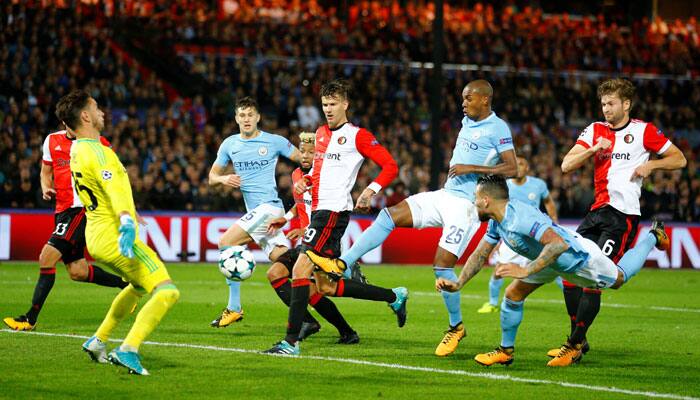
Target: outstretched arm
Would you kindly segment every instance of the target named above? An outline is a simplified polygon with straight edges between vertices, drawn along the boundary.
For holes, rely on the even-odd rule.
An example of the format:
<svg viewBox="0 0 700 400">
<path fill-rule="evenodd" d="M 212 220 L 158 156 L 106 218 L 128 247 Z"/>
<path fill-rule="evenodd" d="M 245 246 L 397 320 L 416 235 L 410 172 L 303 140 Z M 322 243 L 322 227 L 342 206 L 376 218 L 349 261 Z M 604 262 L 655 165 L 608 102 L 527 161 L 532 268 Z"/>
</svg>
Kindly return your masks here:
<svg viewBox="0 0 700 400">
<path fill-rule="evenodd" d="M 496 270 L 496 275 L 502 277 L 511 277 L 519 279 L 525 278 L 538 272 L 554 262 L 559 256 L 569 248 L 569 246 L 560 235 L 555 232 L 552 228 L 548 228 L 542 236 L 540 241 L 544 246 L 538 257 L 532 261 L 524 268 L 512 263 L 504 264 L 500 264 Z"/>
<path fill-rule="evenodd" d="M 484 239 L 482 239 L 477 247 L 467 260 L 460 274 L 458 282 L 454 282 L 443 278 L 438 278 L 436 281 L 436 289 L 451 292 L 459 291 L 467 282 L 473 278 L 487 262 L 488 258 L 495 246 Z"/>
</svg>

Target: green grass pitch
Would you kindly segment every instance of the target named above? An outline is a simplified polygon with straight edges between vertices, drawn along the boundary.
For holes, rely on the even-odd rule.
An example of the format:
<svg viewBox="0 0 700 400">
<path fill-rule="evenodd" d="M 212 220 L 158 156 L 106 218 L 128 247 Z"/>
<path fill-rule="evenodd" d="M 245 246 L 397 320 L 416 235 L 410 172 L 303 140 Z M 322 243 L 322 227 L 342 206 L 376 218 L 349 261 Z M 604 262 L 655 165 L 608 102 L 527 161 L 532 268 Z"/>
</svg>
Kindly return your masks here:
<svg viewBox="0 0 700 400">
<path fill-rule="evenodd" d="M 178 264 L 167 267 L 181 292 L 180 301 L 148 339 L 159 344 L 146 344 L 140 349 L 152 377 L 129 376 L 124 369 L 91 363 L 79 346 L 97 328 L 117 290 L 70 281 L 65 271 L 59 269 L 56 284 L 44 307 L 35 334 L 0 331 L 0 398 L 119 398 L 130 399 L 207 397 L 283 399 L 294 398 L 402 399 L 497 398 L 569 398 L 582 399 L 659 397 L 664 398 L 700 397 L 700 308 L 698 304 L 700 275 L 697 271 L 644 270 L 622 290 L 604 292 L 602 309 L 588 337 L 593 350 L 578 365 L 563 369 L 546 368 L 546 350 L 560 345 L 568 333 L 568 323 L 561 295 L 555 285 L 544 286 L 526 302 L 524 320 L 520 327 L 513 366 L 484 368 L 473 361 L 474 354 L 491 350 L 500 342 L 499 314 L 482 315 L 475 312 L 486 299 L 487 281 L 491 270 L 483 271 L 462 290 L 462 309 L 468 333 L 455 354 L 444 359 L 432 355 L 448 324 L 441 297 L 434 291 L 432 270 L 425 267 L 367 266 L 363 269 L 371 283 L 383 286 L 405 286 L 410 289 L 407 326 L 397 329 L 395 317 L 384 304 L 348 299 L 333 299 L 362 339 L 358 346 L 336 345 L 337 331 L 323 320 L 323 330 L 302 344 L 302 358 L 264 356 L 259 353 L 284 336 L 287 311 L 265 280 L 266 265 L 260 265 L 254 277 L 243 284 L 242 297 L 246 319 L 225 329 L 212 329 L 208 323 L 218 315 L 227 300 L 227 287 L 215 266 Z M 34 263 L 1 263 L 0 268 L 0 317 L 20 315 L 28 308 L 38 271 Z M 123 338 L 134 318 L 128 318 L 115 332 L 114 339 Z"/>
</svg>

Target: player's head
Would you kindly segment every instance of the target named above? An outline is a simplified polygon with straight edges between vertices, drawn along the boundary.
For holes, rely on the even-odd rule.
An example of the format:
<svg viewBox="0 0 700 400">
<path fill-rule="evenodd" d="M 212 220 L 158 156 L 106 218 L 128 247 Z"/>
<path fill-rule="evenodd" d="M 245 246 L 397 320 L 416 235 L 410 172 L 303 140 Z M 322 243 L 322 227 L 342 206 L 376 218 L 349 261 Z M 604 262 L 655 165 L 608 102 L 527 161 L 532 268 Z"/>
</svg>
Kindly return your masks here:
<svg viewBox="0 0 700 400">
<path fill-rule="evenodd" d="M 523 157 L 517 157 L 517 171 L 516 178 L 521 179 L 529 174 L 529 162 Z"/>
<path fill-rule="evenodd" d="M 257 130 L 257 126 L 260 120 L 259 108 L 256 100 L 251 97 L 248 96 L 238 99 L 235 105 L 235 119 L 239 127 L 241 134 L 248 135 L 254 134 Z"/>
<path fill-rule="evenodd" d="M 100 110 L 95 100 L 84 90 L 75 90 L 59 99 L 57 104 L 55 114 L 60 121 L 73 132 L 79 132 L 85 129 L 96 130 L 98 133 L 104 129 L 104 112 Z"/>
<path fill-rule="evenodd" d="M 463 114 L 473 120 L 480 120 L 487 117 L 491 111 L 491 104 L 493 96 L 493 89 L 489 82 L 480 79 L 469 83 L 463 88 L 462 96 Z"/>
<path fill-rule="evenodd" d="M 475 195 L 475 203 L 480 221 L 487 221 L 494 215 L 494 211 L 499 207 L 502 207 L 504 203 L 508 201 L 509 197 L 509 190 L 505 178 L 497 175 L 486 175 L 478 178 Z"/>
<path fill-rule="evenodd" d="M 349 104 L 350 85 L 345 81 L 340 79 L 336 79 L 324 84 L 321 88 L 320 95 L 322 104 L 322 108 L 328 124 L 331 128 L 336 127 L 347 121 L 347 111 Z"/>
<path fill-rule="evenodd" d="M 299 149 L 301 153 L 301 157 L 300 166 L 303 172 L 307 173 L 311 169 L 315 152 L 315 134 L 310 132 L 301 132 L 300 135 L 300 142 Z"/>
<path fill-rule="evenodd" d="M 629 80 L 620 78 L 605 80 L 598 87 L 597 93 L 600 100 L 603 113 L 606 121 L 612 125 L 616 125 L 623 121 L 628 116 L 633 105 L 636 90 L 634 86 Z"/>
</svg>

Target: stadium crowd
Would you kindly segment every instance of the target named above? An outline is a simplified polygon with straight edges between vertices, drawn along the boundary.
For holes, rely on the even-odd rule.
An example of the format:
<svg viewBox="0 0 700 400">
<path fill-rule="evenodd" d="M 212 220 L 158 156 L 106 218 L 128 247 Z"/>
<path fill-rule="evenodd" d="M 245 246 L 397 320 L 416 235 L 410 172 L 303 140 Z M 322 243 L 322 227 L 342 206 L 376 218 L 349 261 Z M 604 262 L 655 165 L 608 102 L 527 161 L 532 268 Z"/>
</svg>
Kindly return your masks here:
<svg viewBox="0 0 700 400">
<path fill-rule="evenodd" d="M 152 10 L 162 16 L 151 23 L 172 26 L 162 32 L 171 42 L 213 40 L 229 43 L 225 31 L 231 31 L 250 52 L 274 33 L 289 30 L 272 54 L 315 57 L 315 61 L 277 62 L 209 55 L 181 58 L 184 66 L 217 89 L 217 94 L 171 101 L 157 78 L 110 46 L 109 17 L 98 28 L 89 18 L 55 9 L 33 9 L 8 5 L 3 8 L 0 41 L 0 207 L 51 207 L 40 198 L 39 177 L 42 141 L 48 132 L 60 128 L 52 110 L 58 98 L 72 89 L 85 86 L 108 115 L 104 132 L 129 171 L 138 208 L 209 211 L 244 211 L 241 192 L 207 185 L 207 173 L 222 139 L 236 131 L 231 104 L 236 97 L 249 94 L 257 98 L 264 114 L 260 128 L 292 138 L 324 121 L 319 109 L 318 92 L 321 82 L 343 75 L 357 88 L 351 107 L 351 120 L 370 129 L 388 147 L 400 165 L 400 176 L 394 186 L 375 199 L 375 208 L 394 204 L 409 194 L 429 189 L 430 135 L 429 70 L 395 66 L 365 67 L 319 62 L 319 57 L 373 58 L 378 54 L 395 59 L 419 59 L 429 43 L 420 38 L 428 29 L 407 19 L 405 23 L 417 32 L 402 39 L 411 45 L 392 50 L 392 29 L 379 29 L 379 20 L 367 25 L 363 9 L 377 2 L 367 2 L 361 8 L 351 9 L 350 24 L 336 48 L 328 44 L 338 39 L 334 24 L 312 36 L 304 36 L 309 24 L 318 24 L 317 14 L 300 11 L 297 20 L 276 21 L 272 16 L 249 15 L 241 24 L 226 24 L 208 15 L 185 10 L 176 16 L 171 10 Z M 580 172 L 562 176 L 559 167 L 562 157 L 574 143 L 579 131 L 591 122 L 601 118 L 595 91 L 597 80 L 552 74 L 538 77 L 522 74 L 488 74 L 473 72 L 449 72 L 445 75 L 442 153 L 445 173 L 461 120 L 460 90 L 471 79 L 484 76 L 495 88 L 494 110 L 512 126 L 517 152 L 530 160 L 532 173 L 546 180 L 562 217 L 581 217 L 592 201 L 592 164 Z M 645 182 L 642 199 L 644 219 L 653 216 L 682 221 L 700 221 L 700 145 L 688 139 L 690 133 L 699 131 L 700 85 L 694 80 L 638 80 L 638 97 L 632 116 L 654 122 L 685 152 L 689 167 L 673 173 L 657 172 Z M 544 18 L 532 9 L 506 16 L 507 10 L 480 29 L 479 19 L 494 13 L 487 7 L 484 13 L 462 10 L 472 25 L 447 19 L 451 43 L 467 43 L 467 48 L 447 50 L 459 62 L 499 63 L 497 42 L 512 43 L 514 35 L 524 35 L 520 55 L 502 57 L 526 57 L 524 66 L 550 68 L 615 69 L 606 57 L 624 52 L 605 50 L 600 63 L 586 64 L 583 50 L 574 49 L 571 54 L 582 58 L 556 65 L 557 56 L 533 43 L 549 46 L 548 32 L 536 31 L 532 18 Z M 651 55 L 621 63 L 666 72 L 678 72 L 668 59 L 683 61 L 685 70 L 695 67 L 698 59 L 694 20 L 683 25 L 694 33 L 681 36 L 667 26 L 668 33 L 651 34 L 653 23 L 644 32 L 626 36 L 637 50 L 647 45 Z M 291 164 L 279 163 L 277 183 L 287 206 L 291 205 Z M 690 48 L 689 61 L 667 54 L 672 34 Z M 364 188 L 374 166 L 366 162 L 356 185 Z M 242 18 L 251 11 L 242 0 L 230 18 Z M 595 30 L 589 39 L 621 43 Z M 530 59 L 528 54 L 547 55 L 545 64 Z M 582 35 L 578 20 L 568 35 Z M 313 2 L 288 2 L 303 7 L 319 6 Z M 486 58 L 471 53 L 475 47 L 483 50 Z M 567 16 L 552 17 L 566 26 Z M 597 47 L 581 42 L 587 53 Z M 407 17 L 428 18 L 409 11 Z M 397 27 L 401 19 L 393 18 L 390 25 Z M 74 61 L 67 64 L 55 62 L 58 58 Z M 571 37 L 564 44 L 578 46 Z"/>
</svg>

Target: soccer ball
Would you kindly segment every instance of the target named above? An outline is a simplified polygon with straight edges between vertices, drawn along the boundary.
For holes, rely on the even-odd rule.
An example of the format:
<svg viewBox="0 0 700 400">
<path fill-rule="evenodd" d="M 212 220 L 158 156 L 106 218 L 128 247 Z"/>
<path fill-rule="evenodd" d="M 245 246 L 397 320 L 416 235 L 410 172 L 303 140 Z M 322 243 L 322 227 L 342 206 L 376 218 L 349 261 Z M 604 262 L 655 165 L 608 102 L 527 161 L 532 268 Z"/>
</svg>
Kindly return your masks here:
<svg viewBox="0 0 700 400">
<path fill-rule="evenodd" d="M 237 281 L 242 281 L 251 277 L 254 271 L 256 264 L 253 254 L 244 246 L 232 246 L 220 252 L 219 269 L 223 275 L 232 280 Z"/>
</svg>

